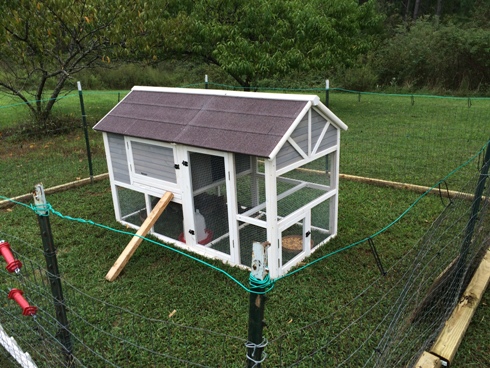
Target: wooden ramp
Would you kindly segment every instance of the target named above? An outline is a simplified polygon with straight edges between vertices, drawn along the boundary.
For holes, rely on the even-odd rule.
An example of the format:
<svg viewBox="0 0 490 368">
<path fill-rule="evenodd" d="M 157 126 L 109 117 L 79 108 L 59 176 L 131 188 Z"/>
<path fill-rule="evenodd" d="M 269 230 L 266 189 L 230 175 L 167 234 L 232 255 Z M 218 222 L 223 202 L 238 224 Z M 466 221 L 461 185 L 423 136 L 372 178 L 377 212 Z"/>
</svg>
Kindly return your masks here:
<svg viewBox="0 0 490 368">
<path fill-rule="evenodd" d="M 172 199 L 173 198 L 173 194 L 169 192 L 165 192 L 165 193 L 143 223 L 135 235 L 126 247 L 105 277 L 107 281 L 112 281 L 117 278 L 120 273 L 141 243 L 143 239 L 142 239 L 150 230 Z"/>
</svg>

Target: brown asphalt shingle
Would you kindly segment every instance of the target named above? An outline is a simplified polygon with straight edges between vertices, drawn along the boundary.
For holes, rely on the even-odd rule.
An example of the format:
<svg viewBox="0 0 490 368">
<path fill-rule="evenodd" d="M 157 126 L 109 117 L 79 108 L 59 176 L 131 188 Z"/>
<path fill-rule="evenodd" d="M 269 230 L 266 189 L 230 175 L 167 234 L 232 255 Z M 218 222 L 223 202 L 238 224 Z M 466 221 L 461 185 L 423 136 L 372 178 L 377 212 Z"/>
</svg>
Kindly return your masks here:
<svg viewBox="0 0 490 368">
<path fill-rule="evenodd" d="M 172 143 L 177 143 L 222 151 L 239 153 L 264 157 L 268 157 L 306 105 L 307 101 L 282 100 L 202 94 L 144 91 L 132 90 L 128 96 L 94 127 L 94 130 Z"/>
</svg>

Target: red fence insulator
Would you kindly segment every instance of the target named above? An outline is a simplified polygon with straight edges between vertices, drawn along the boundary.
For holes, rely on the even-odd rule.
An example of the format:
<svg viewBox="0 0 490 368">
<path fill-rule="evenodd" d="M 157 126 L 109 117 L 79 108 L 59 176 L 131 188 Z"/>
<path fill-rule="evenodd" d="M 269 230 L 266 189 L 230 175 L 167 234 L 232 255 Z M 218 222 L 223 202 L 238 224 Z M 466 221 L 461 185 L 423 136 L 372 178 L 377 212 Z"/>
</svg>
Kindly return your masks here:
<svg viewBox="0 0 490 368">
<path fill-rule="evenodd" d="M 26 299 L 23 296 L 23 291 L 19 289 L 14 288 L 12 289 L 11 289 L 8 295 L 8 299 L 12 299 L 22 308 L 23 312 L 22 314 L 25 316 L 31 316 L 35 315 L 37 311 L 37 307 L 33 306 L 30 306 Z"/>
<path fill-rule="evenodd" d="M 21 261 L 14 259 L 9 243 L 3 240 L 0 240 L 0 252 L 1 254 L 4 258 L 7 264 L 6 268 L 8 272 L 13 273 L 11 272 L 16 272 L 17 274 L 22 266 L 22 265 Z"/>
</svg>

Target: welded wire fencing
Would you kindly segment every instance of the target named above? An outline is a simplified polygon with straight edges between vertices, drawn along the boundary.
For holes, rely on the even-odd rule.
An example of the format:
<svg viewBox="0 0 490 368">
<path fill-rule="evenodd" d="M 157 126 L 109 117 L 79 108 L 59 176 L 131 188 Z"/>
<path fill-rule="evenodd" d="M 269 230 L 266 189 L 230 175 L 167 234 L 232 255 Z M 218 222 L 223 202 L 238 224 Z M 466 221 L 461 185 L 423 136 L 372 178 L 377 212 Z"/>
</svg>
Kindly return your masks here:
<svg viewBox="0 0 490 368">
<path fill-rule="evenodd" d="M 463 193 L 472 193 L 483 178 L 476 172 L 462 189 L 461 193 L 451 198 L 427 232 L 405 252 L 386 269 L 386 273 L 366 282 L 367 286 L 345 304 L 336 302 L 338 295 L 322 290 L 322 295 L 333 296 L 323 302 L 336 305 L 331 313 L 305 326 L 283 334 L 269 341 L 270 366 L 299 367 L 329 366 L 364 367 L 410 367 L 414 365 L 422 352 L 430 347 L 458 302 L 474 271 L 490 244 L 490 224 L 488 220 L 490 187 L 487 183 L 475 222 L 473 232 L 469 234 L 469 225 L 476 199 Z M 362 269 L 355 257 L 349 257 L 351 267 Z M 321 288 L 329 290 L 328 282 Z M 384 256 L 384 261 L 388 267 L 389 262 Z M 355 248 L 348 252 L 359 252 Z M 380 250 L 382 258 L 385 250 Z"/>
<path fill-rule="evenodd" d="M 348 124 L 349 129 L 341 135 L 341 174 L 426 186 L 430 186 L 446 175 L 452 168 L 456 167 L 480 147 L 489 138 L 490 122 L 488 115 L 490 100 L 483 98 L 458 98 L 431 96 L 374 94 L 332 89 L 330 95 L 330 109 Z M 1 106 L 0 112 L 2 120 L 0 130 L 2 171 L 11 173 L 5 178 L 6 182 L 2 195 L 13 197 L 28 193 L 35 183 L 42 181 L 46 188 L 89 177 L 89 165 L 78 96 L 77 92 L 72 92 L 57 103 L 55 112 L 70 123 L 50 131 L 47 138 L 18 131 L 12 136 L 11 127 L 17 124 L 18 115 L 15 111 L 23 107 L 16 104 Z M 90 128 L 124 97 L 127 92 L 97 92 L 85 91 L 84 96 L 94 176 L 107 172 L 102 136 Z M 258 91 L 317 94 L 324 100 L 324 90 L 312 88 L 298 90 L 258 88 Z M 210 84 L 210 88 L 225 89 L 235 87 Z M 466 182 L 462 179 L 457 186 L 462 186 Z"/>
<path fill-rule="evenodd" d="M 475 268 L 490 243 L 488 209 L 490 194 L 488 180 L 479 196 L 474 195 L 482 180 L 490 126 L 487 101 L 451 100 L 445 108 L 431 106 L 430 99 L 364 95 L 332 93 L 331 108 L 341 118 L 342 111 L 355 110 L 341 139 L 339 236 L 277 282 L 267 296 L 264 359 L 262 367 L 314 367 L 321 366 L 372 367 L 411 366 L 433 341 L 459 299 Z M 114 283 L 104 282 L 103 276 L 128 240 L 127 235 L 111 231 L 113 213 L 111 195 L 104 182 L 66 194 L 53 195 L 53 208 L 69 208 L 67 202 L 76 202 L 77 215 L 98 221 L 100 215 L 108 225 L 105 229 L 72 222 L 67 216 L 53 220 L 55 240 L 59 241 L 58 256 L 69 326 L 60 326 L 34 212 L 20 205 L 0 211 L 0 238 L 10 242 L 15 257 L 24 263 L 20 273 L 0 270 L 0 322 L 8 336 L 14 336 L 20 348 L 29 353 L 38 367 L 136 367 L 145 366 L 180 367 L 241 367 L 246 365 L 246 329 L 248 294 L 220 274 L 189 261 L 180 262 L 181 255 L 169 256 L 167 250 L 148 243 L 130 263 L 126 275 Z M 33 184 L 43 181 L 46 187 L 88 176 L 82 132 L 52 136 L 48 141 L 4 140 L 11 151 L 0 151 L 3 177 L 0 192 L 2 199 L 30 192 Z M 24 316 L 16 302 L 8 297 L 12 287 L 22 290 L 28 303 L 38 308 L 35 316 Z M 105 171 L 103 143 L 92 134 L 95 175 Z M 391 98 L 407 98 L 407 107 L 381 110 Z M 60 336 L 63 329 L 70 331 L 69 352 Z M 237 279 L 245 279 L 248 272 L 227 268 Z M 12 355 L 1 349 L 5 367 L 14 362 Z"/>
<path fill-rule="evenodd" d="M 393 241 L 392 235 L 411 225 L 418 214 L 414 207 L 412 220 L 397 222 L 390 231 L 373 237 L 354 247 L 332 255 L 292 276 L 279 280 L 267 303 L 266 316 L 274 316 L 265 330 L 267 340 L 262 367 L 301 367 L 332 366 L 393 367 L 413 365 L 422 351 L 432 343 L 458 301 L 471 275 L 490 243 L 490 224 L 488 217 L 490 186 L 486 185 L 483 193 L 476 199 L 473 193 L 485 176 L 474 170 L 473 177 L 455 195 L 443 202 L 434 196 L 433 201 L 438 202 L 439 214 L 426 233 L 415 241 Z M 0 237 L 9 239 L 16 259 L 22 260 L 23 266 L 18 274 L 1 271 L 3 303 L 0 309 L 0 320 L 4 328 L 32 358 L 39 367 L 65 366 L 82 367 L 138 367 L 151 362 L 157 366 L 193 366 L 212 367 L 245 366 L 245 337 L 220 332 L 220 325 L 213 330 L 173 322 L 170 316 L 163 316 L 157 304 L 148 307 L 150 314 L 117 305 L 100 295 L 92 295 L 62 276 L 62 281 L 68 313 L 71 350 L 69 355 L 60 339 L 60 325 L 55 312 L 48 273 L 44 264 L 42 246 L 1 230 Z M 6 297 L 12 287 L 23 290 L 26 300 L 38 308 L 35 316 L 23 316 L 17 304 Z M 143 293 L 151 301 L 153 291 L 140 285 L 124 294 Z M 382 267 L 375 262 L 371 245 L 377 249 Z M 235 321 L 222 322 L 221 327 L 243 320 L 243 315 Z M 236 331 L 245 332 L 243 326 L 236 326 Z M 295 300 L 299 308 L 291 306 L 290 300 Z M 235 311 L 244 314 L 243 306 Z M 197 310 L 208 305 L 195 305 Z"/>
<path fill-rule="evenodd" d="M 156 317 L 145 316 L 138 311 L 134 311 L 111 304 L 96 295 L 90 295 L 63 278 L 64 305 L 68 308 L 69 326 L 62 326 L 58 321 L 54 306 L 56 301 L 51 293 L 49 275 L 43 262 L 42 248 L 0 230 L 0 238 L 9 238 L 16 258 L 23 261 L 21 271 L 17 274 L 11 274 L 2 268 L 1 275 L 2 291 L 0 296 L 3 300 L 0 310 L 0 320 L 6 332 L 17 341 L 24 351 L 28 352 L 38 367 L 140 367 L 150 362 L 156 366 L 188 366 L 205 367 L 228 366 L 234 362 L 244 360 L 244 346 L 246 339 L 201 328 L 174 323 L 170 318 L 162 318 L 158 310 L 153 313 Z M 22 290 L 27 301 L 38 309 L 34 316 L 24 316 L 16 303 L 7 299 L 8 290 L 15 287 Z M 69 330 L 69 352 L 60 337 L 60 332 L 64 327 Z M 12 362 L 13 357 L 5 356 Z"/>
</svg>

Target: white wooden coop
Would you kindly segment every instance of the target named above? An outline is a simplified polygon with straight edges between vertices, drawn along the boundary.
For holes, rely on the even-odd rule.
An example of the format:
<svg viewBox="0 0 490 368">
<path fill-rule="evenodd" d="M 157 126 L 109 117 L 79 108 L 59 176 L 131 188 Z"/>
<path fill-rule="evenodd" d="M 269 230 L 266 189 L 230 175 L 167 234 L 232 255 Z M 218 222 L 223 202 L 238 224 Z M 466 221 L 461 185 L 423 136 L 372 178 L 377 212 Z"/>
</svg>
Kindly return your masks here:
<svg viewBox="0 0 490 368">
<path fill-rule="evenodd" d="M 337 234 L 340 131 L 348 129 L 346 125 L 323 104 L 317 96 L 212 90 L 145 87 L 134 87 L 129 94 L 95 125 L 94 129 L 103 133 L 116 219 L 123 224 L 138 229 L 160 198 L 167 192 L 173 193 L 173 199 L 149 232 L 168 244 L 234 265 L 250 267 L 253 241 L 271 242 L 268 252 L 270 277 L 278 278 Z"/>
</svg>

